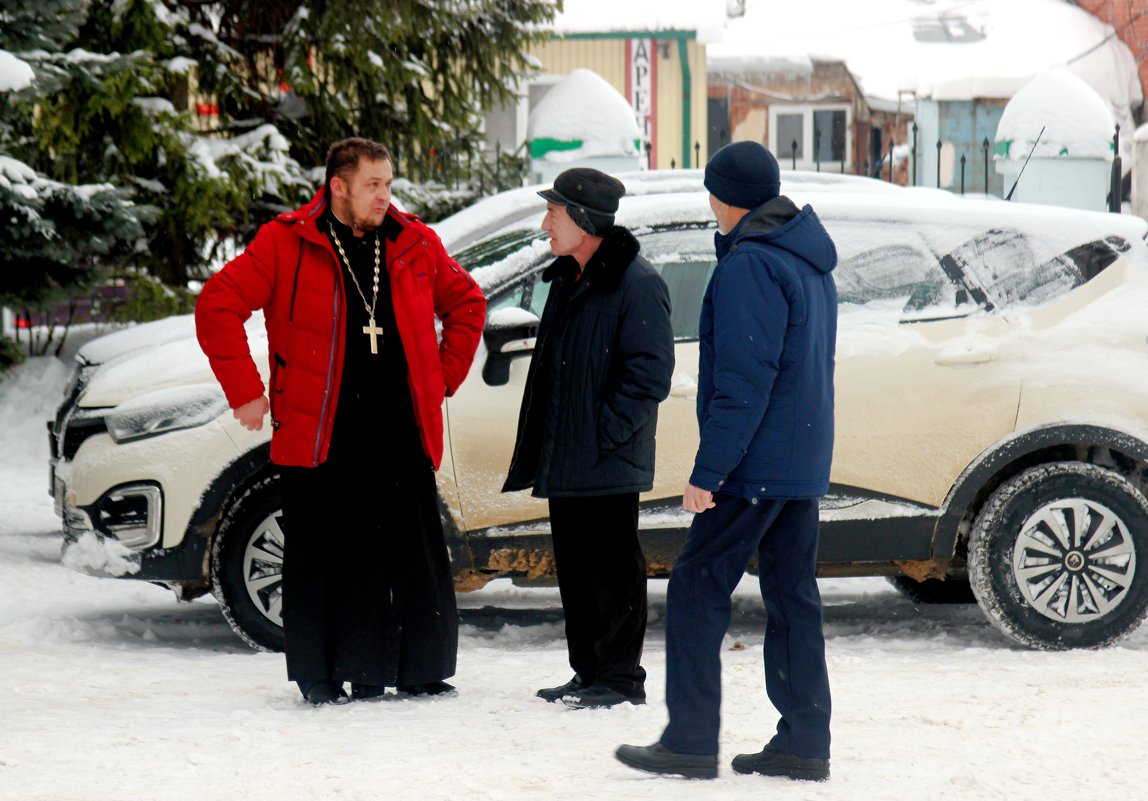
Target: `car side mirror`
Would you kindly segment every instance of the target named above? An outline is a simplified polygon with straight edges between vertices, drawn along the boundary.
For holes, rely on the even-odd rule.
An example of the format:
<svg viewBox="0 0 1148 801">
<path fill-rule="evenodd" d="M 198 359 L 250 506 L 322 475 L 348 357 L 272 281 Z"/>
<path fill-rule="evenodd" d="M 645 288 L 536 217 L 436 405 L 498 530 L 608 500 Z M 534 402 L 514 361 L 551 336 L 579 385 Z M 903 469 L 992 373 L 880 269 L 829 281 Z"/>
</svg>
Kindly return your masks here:
<svg viewBox="0 0 1148 801">
<path fill-rule="evenodd" d="M 515 308 L 493 310 L 489 315 L 483 337 L 488 353 L 483 369 L 483 381 L 490 386 L 503 386 L 509 382 L 510 363 L 515 358 L 531 354 L 534 347 L 540 321 L 537 315 L 527 310 Z"/>
</svg>

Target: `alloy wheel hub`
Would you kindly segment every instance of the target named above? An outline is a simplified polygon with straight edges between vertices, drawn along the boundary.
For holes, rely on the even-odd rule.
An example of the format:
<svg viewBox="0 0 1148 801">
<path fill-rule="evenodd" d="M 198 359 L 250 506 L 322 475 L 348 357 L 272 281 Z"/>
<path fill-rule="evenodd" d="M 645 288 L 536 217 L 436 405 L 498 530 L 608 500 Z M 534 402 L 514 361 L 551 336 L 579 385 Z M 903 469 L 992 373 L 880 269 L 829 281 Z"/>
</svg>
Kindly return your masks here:
<svg viewBox="0 0 1148 801">
<path fill-rule="evenodd" d="M 249 541 L 244 551 L 242 563 L 244 582 L 249 598 L 262 615 L 277 625 L 282 626 L 282 578 L 284 535 L 280 523 L 281 513 L 274 513 L 263 520 Z"/>
<path fill-rule="evenodd" d="M 1025 520 L 1013 549 L 1011 564 L 1014 578 L 1026 601 L 1043 616 L 1061 623 L 1088 623 L 1110 613 L 1126 596 L 1133 583 L 1136 566 L 1135 546 L 1122 519 L 1107 506 L 1086 498 L 1071 498 L 1051 502 L 1039 508 Z"/>
</svg>

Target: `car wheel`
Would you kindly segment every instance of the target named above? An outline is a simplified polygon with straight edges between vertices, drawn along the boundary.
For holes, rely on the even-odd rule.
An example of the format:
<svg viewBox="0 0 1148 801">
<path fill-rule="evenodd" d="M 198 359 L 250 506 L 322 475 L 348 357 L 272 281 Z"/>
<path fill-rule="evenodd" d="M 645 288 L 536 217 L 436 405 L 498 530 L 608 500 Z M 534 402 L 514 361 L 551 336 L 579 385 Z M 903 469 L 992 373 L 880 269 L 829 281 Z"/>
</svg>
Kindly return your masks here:
<svg viewBox="0 0 1148 801">
<path fill-rule="evenodd" d="M 282 608 L 282 573 L 284 540 L 279 475 L 259 479 L 226 511 L 212 548 L 212 591 L 232 629 L 253 648 L 270 651 L 283 651 Z"/>
<path fill-rule="evenodd" d="M 1090 464 L 1065 461 L 1030 469 L 1003 483 L 989 498 L 975 522 L 969 545 L 968 569 L 973 592 L 990 621 L 1010 638 L 1027 646 L 1045 649 L 1096 648 L 1111 644 L 1133 631 L 1148 614 L 1148 567 L 1138 559 L 1148 552 L 1148 498 L 1119 473 Z"/>
<path fill-rule="evenodd" d="M 901 593 L 915 602 L 929 604 L 960 604 L 977 602 L 968 579 L 954 578 L 937 579 L 932 578 L 919 581 L 904 575 L 886 577 L 888 581 Z"/>
</svg>

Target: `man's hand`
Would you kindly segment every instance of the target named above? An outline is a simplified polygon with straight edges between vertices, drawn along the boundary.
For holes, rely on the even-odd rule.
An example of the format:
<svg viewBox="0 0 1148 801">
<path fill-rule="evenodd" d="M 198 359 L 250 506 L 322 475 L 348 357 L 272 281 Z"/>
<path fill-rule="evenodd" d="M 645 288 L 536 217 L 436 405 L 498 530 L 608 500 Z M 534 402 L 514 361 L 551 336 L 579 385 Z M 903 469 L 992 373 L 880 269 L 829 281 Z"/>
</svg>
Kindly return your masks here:
<svg viewBox="0 0 1148 801">
<path fill-rule="evenodd" d="M 683 506 L 686 511 L 700 513 L 715 506 L 713 499 L 713 492 L 699 488 L 688 483 L 683 494 Z"/>
<path fill-rule="evenodd" d="M 269 402 L 266 396 L 261 396 L 233 410 L 233 414 L 243 427 L 249 430 L 258 431 L 263 428 L 263 419 L 269 410 Z"/>
</svg>

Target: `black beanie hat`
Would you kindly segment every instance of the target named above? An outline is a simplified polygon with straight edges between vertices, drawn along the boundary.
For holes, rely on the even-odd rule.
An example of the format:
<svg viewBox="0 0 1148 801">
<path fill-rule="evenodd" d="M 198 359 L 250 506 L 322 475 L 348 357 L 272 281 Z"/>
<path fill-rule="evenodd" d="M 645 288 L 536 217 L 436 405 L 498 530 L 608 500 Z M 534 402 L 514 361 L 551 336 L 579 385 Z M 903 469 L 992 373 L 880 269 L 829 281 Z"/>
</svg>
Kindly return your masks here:
<svg viewBox="0 0 1148 801">
<path fill-rule="evenodd" d="M 716 152 L 705 167 L 704 186 L 720 201 L 734 207 L 751 210 L 778 196 L 780 189 L 780 175 L 778 163 L 771 152 L 756 141 L 739 141 L 724 146 Z"/>
<path fill-rule="evenodd" d="M 613 225 L 620 198 L 625 194 L 625 185 L 615 178 L 592 168 L 571 168 L 556 176 L 553 188 L 537 193 L 551 203 L 565 206 L 572 220 L 582 229 L 591 235 L 600 236 Z"/>
</svg>

